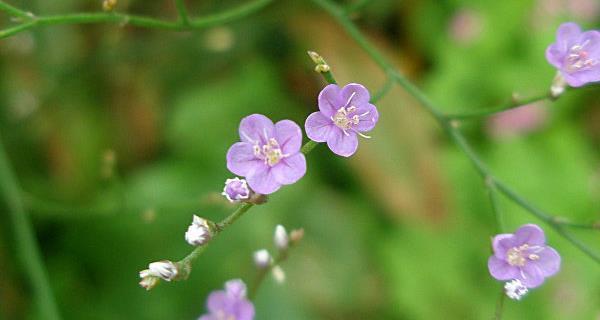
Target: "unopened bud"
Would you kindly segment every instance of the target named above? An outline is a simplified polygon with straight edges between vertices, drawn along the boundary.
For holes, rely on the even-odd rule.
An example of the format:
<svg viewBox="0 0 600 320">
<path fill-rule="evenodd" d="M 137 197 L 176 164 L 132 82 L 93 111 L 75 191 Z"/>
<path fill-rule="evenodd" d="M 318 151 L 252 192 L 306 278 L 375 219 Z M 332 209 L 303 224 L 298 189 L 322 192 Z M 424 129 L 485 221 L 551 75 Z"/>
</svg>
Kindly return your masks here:
<svg viewBox="0 0 600 320">
<path fill-rule="evenodd" d="M 104 11 L 110 12 L 111 11 L 115 8 L 117 4 L 117 0 L 104 0 L 102 6 Z"/>
<path fill-rule="evenodd" d="M 222 195 L 226 197 L 228 201 L 233 203 L 242 201 L 248 199 L 250 196 L 251 191 L 247 184 L 246 179 L 240 179 L 236 177 L 236 178 L 226 180 L 224 189 L 223 190 Z"/>
<path fill-rule="evenodd" d="M 141 281 L 139 283 L 140 286 L 147 290 L 151 290 L 152 289 L 159 283 L 159 279 L 158 277 L 150 276 L 144 276 L 146 277 L 142 277 Z M 140 275 L 141 277 L 141 272 Z"/>
<path fill-rule="evenodd" d="M 320 64 L 315 66 L 315 71 L 319 73 L 326 73 L 330 71 L 331 69 L 329 65 L 327 64 Z"/>
<path fill-rule="evenodd" d="M 556 99 L 565 92 L 567 86 L 567 82 L 566 81 L 560 72 L 557 72 L 556 76 L 554 78 L 550 89 L 551 97 L 554 99 Z"/>
<path fill-rule="evenodd" d="M 290 241 L 294 244 L 298 243 L 304 236 L 304 229 L 300 228 L 302 229 L 296 229 L 291 231 L 290 236 Z"/>
<path fill-rule="evenodd" d="M 269 266 L 271 262 L 271 256 L 267 250 L 266 249 L 262 249 L 255 252 L 254 251 L 253 257 L 255 265 L 259 268 L 265 268 Z"/>
<path fill-rule="evenodd" d="M 191 245 L 198 246 L 202 245 L 206 243 L 210 240 L 212 236 L 212 232 L 210 224 L 207 220 L 194 215 L 192 223 L 188 228 L 185 234 L 185 238 L 187 242 Z"/>
<path fill-rule="evenodd" d="M 157 277 L 162 279 L 166 281 L 170 281 L 175 278 L 178 274 L 178 269 L 176 265 L 172 262 L 168 260 L 161 260 L 163 261 L 154 262 L 149 264 L 148 269 L 143 270 L 139 272 L 139 276 L 143 279 L 151 277 Z"/>
<path fill-rule="evenodd" d="M 272 272 L 273 277 L 277 283 L 281 284 L 284 282 L 285 282 L 286 277 L 285 273 L 282 268 L 278 265 L 277 265 L 273 267 Z"/>
<path fill-rule="evenodd" d="M 307 51 L 307 53 L 311 59 L 315 64 L 322 64 L 324 61 L 324 59 L 317 53 L 313 51 Z"/>
<path fill-rule="evenodd" d="M 289 238 L 287 232 L 283 226 L 281 225 L 277 225 L 275 229 L 274 238 L 274 243 L 277 249 L 281 251 L 286 251 L 289 245 Z"/>
<path fill-rule="evenodd" d="M 520 280 L 516 279 L 505 283 L 504 287 L 506 295 L 511 299 L 516 300 L 521 300 L 528 292 L 528 288 L 522 284 Z"/>
</svg>

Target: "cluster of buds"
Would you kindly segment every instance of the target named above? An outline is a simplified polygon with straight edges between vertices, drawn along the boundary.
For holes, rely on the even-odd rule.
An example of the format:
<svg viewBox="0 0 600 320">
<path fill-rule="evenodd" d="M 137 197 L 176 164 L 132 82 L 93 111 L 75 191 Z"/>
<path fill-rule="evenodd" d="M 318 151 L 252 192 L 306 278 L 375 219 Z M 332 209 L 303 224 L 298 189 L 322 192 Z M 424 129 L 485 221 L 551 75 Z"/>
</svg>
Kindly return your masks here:
<svg viewBox="0 0 600 320">
<path fill-rule="evenodd" d="M 313 51 L 307 51 L 307 52 L 309 56 L 315 64 L 315 71 L 319 73 L 326 73 L 330 72 L 331 68 L 330 67 L 321 55 Z"/>
<path fill-rule="evenodd" d="M 261 249 L 254 252 L 253 257 L 254 262 L 257 268 L 266 272 L 271 271 L 274 278 L 278 283 L 283 283 L 285 280 L 285 273 L 279 264 L 287 258 L 288 251 L 290 247 L 296 245 L 303 237 L 304 233 L 303 229 L 292 230 L 290 234 L 288 234 L 285 228 L 281 225 L 277 225 L 274 233 L 273 242 L 278 254 L 274 259 L 267 249 Z"/>
<path fill-rule="evenodd" d="M 504 289 L 507 296 L 511 299 L 516 300 L 520 300 L 528 293 L 528 289 L 520 280 L 516 279 L 505 283 Z"/>
<path fill-rule="evenodd" d="M 229 202 L 234 203 L 238 203 L 243 202 L 255 204 L 264 204 L 267 200 L 267 196 L 265 195 L 254 192 L 248 185 L 247 180 L 236 177 L 235 178 L 226 180 L 224 188 L 222 194 Z"/>
</svg>

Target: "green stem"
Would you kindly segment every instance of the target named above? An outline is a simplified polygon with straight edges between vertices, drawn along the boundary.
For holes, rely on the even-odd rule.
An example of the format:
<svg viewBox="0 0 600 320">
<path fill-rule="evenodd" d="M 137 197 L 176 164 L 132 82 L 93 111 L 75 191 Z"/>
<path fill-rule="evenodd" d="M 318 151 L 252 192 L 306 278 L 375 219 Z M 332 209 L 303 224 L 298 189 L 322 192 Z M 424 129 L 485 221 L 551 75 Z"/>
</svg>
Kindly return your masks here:
<svg viewBox="0 0 600 320">
<path fill-rule="evenodd" d="M 515 100 L 500 106 L 493 108 L 489 109 L 469 111 L 460 113 L 452 114 L 447 114 L 446 117 L 450 119 L 459 120 L 474 118 L 478 118 L 487 116 L 502 112 L 520 107 L 529 104 L 536 102 L 541 101 L 552 98 L 549 92 L 544 94 L 530 97 L 525 99 Z"/>
<path fill-rule="evenodd" d="M 554 229 L 568 241 L 587 255 L 600 264 L 600 256 L 568 232 L 561 224 L 556 222 L 555 218 L 538 209 L 492 175 L 491 171 L 487 167 L 479 157 L 472 149 L 464 137 L 457 129 L 453 127 L 449 118 L 441 112 L 425 94 L 408 80 L 400 73 L 394 69 L 393 65 L 367 40 L 349 18 L 341 7 L 329 0 L 311 0 L 321 7 L 331 15 L 384 72 L 401 86 L 419 102 L 437 121 L 440 125 L 449 135 L 451 139 L 469 159 L 485 181 L 489 181 L 493 183 L 501 193 L 528 212 L 550 225 Z"/>
<path fill-rule="evenodd" d="M 186 25 L 182 20 L 175 22 L 161 20 L 149 17 L 109 12 L 99 13 L 80 13 L 46 16 L 34 17 L 23 23 L 0 31 L 0 39 L 34 28 L 42 26 L 77 24 L 110 23 L 116 23 L 124 25 L 131 25 L 140 27 L 180 31 L 199 29 L 220 25 L 236 20 L 249 15 L 259 10 L 275 0 L 256 0 L 251 2 L 226 11 L 191 20 Z M 0 6 L 0 10 L 4 10 L 10 13 L 15 12 L 9 10 L 6 4 L 0 1 L 5 6 Z"/>
<path fill-rule="evenodd" d="M 16 250 L 19 259 L 26 273 L 29 278 L 30 284 L 33 289 L 36 301 L 40 310 L 40 314 L 46 319 L 56 320 L 61 319 L 55 301 L 48 279 L 47 273 L 36 241 L 35 234 L 28 215 L 24 207 L 17 179 L 11 166 L 3 144 L 0 141 L 0 185 L 2 197 L 8 208 L 14 230 Z"/>
<path fill-rule="evenodd" d="M 0 11 L 4 11 L 8 13 L 10 15 L 16 17 L 18 17 L 27 19 L 32 17 L 32 14 L 25 11 L 21 10 L 2 1 L 0 1 Z"/>
<path fill-rule="evenodd" d="M 350 14 L 360 10 L 372 1 L 370 0 L 355 0 L 354 2 L 346 7 L 345 12 L 346 14 Z"/>
<path fill-rule="evenodd" d="M 375 104 L 376 103 L 384 96 L 390 91 L 394 84 L 394 80 L 392 78 L 388 77 L 386 81 L 382 87 L 380 89 L 371 99 L 371 103 Z"/>
<path fill-rule="evenodd" d="M 494 315 L 494 320 L 501 320 L 502 318 L 504 303 L 506 295 L 505 290 L 504 292 L 504 287 L 501 287 L 501 291 L 496 304 L 496 307 Z"/>
<path fill-rule="evenodd" d="M 504 218 L 499 202 L 497 194 L 497 190 L 493 180 L 489 179 L 486 183 L 488 190 L 488 194 L 491 206 L 495 216 L 498 233 L 505 233 L 506 229 Z"/>
<path fill-rule="evenodd" d="M 185 3 L 185 0 L 175 0 L 176 9 L 177 9 L 179 16 L 181 24 L 185 26 L 189 26 L 190 22 L 189 16 L 187 10 Z"/>
</svg>

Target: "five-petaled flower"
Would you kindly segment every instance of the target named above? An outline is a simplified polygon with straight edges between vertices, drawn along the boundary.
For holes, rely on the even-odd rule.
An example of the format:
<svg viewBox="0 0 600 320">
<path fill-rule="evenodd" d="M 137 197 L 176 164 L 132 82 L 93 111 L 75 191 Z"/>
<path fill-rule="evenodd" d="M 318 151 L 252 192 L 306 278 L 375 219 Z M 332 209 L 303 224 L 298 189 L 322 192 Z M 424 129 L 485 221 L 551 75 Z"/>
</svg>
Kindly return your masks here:
<svg viewBox="0 0 600 320">
<path fill-rule="evenodd" d="M 303 177 L 306 171 L 306 161 L 304 156 L 300 151 L 302 140 L 302 133 L 300 127 L 291 120 L 282 120 L 275 124 L 264 115 L 254 114 L 242 119 L 239 128 L 240 141 L 231 146 L 227 154 L 227 168 L 235 174 L 245 177 L 250 188 L 261 194 L 270 194 L 276 191 L 283 185 L 293 184 Z"/>
<path fill-rule="evenodd" d="M 546 51 L 546 57 L 549 63 L 556 67 L 569 85 L 573 87 L 579 87 L 591 82 L 595 82 L 600 81 L 600 32 L 596 30 L 582 32 L 581 28 L 575 23 L 570 22 L 560 25 L 558 29 L 556 42 L 550 45 Z"/>
<path fill-rule="evenodd" d="M 225 282 L 225 290 L 220 290 L 212 292 L 209 296 L 207 302 L 207 308 L 209 313 L 202 316 L 197 320 L 220 320 L 224 319 L 247 320 L 251 320 L 254 318 L 255 312 L 253 304 L 246 298 L 246 285 L 242 280 L 236 279 Z"/>
<path fill-rule="evenodd" d="M 348 157 L 356 152 L 358 145 L 358 135 L 369 138 L 362 132 L 367 132 L 373 129 L 377 122 L 379 117 L 377 109 L 373 104 L 369 103 L 370 95 L 368 91 L 364 86 L 355 83 L 351 83 L 341 88 L 334 84 L 327 85 L 320 93 L 318 99 L 319 112 L 312 113 L 307 119 L 305 125 L 307 136 L 312 140 L 318 142 L 327 142 L 328 147 L 336 154 L 341 156 Z"/>
<path fill-rule="evenodd" d="M 561 259 L 557 251 L 545 244 L 545 235 L 543 231 L 539 226 L 532 224 L 526 224 L 517 229 L 514 234 L 500 234 L 495 236 L 493 240 L 493 246 L 494 254 L 489 258 L 488 263 L 489 272 L 495 279 L 503 281 L 510 280 L 519 280 L 525 287 L 532 288 L 540 286 L 546 278 L 556 274 L 560 268 Z"/>
</svg>

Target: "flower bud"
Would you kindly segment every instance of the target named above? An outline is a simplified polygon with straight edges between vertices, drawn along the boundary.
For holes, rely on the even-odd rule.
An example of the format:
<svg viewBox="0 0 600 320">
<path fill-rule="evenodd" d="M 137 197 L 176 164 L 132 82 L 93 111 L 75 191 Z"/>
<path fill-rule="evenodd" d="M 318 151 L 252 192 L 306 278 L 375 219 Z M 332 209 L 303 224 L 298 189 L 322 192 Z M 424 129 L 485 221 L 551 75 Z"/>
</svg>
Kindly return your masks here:
<svg viewBox="0 0 600 320">
<path fill-rule="evenodd" d="M 142 280 L 139 283 L 140 286 L 147 290 L 151 290 L 152 289 L 158 284 L 159 280 L 159 278 L 158 277 L 150 276 L 144 276 L 146 277 L 141 277 Z M 140 277 L 142 273 L 140 271 Z M 146 271 L 148 270 L 143 270 Z"/>
<path fill-rule="evenodd" d="M 187 242 L 191 245 L 198 246 L 202 245 L 206 243 L 211 239 L 212 235 L 211 228 L 207 220 L 194 215 L 192 224 L 188 228 L 185 234 L 185 238 Z"/>
<path fill-rule="evenodd" d="M 285 229 L 282 225 L 277 225 L 275 229 L 274 238 L 274 243 L 277 249 L 281 251 L 284 251 L 288 249 L 289 243 L 289 238 L 287 233 Z"/>
<path fill-rule="evenodd" d="M 290 241 L 294 244 L 298 243 L 303 237 L 304 235 L 304 229 L 300 228 L 302 229 L 296 229 L 291 231 L 290 236 Z"/>
<path fill-rule="evenodd" d="M 272 274 L 274 278 L 277 283 L 281 284 L 284 282 L 285 282 L 286 277 L 285 273 L 282 268 L 278 265 L 275 265 L 272 270 Z"/>
<path fill-rule="evenodd" d="M 253 257 L 255 265 L 259 268 L 265 268 L 269 266 L 271 262 L 271 257 L 269 253 L 266 249 L 255 251 Z"/>
<path fill-rule="evenodd" d="M 556 100 L 559 96 L 563 94 L 567 86 L 567 83 L 565 79 L 559 71 L 554 78 L 550 89 L 551 97 Z"/>
<path fill-rule="evenodd" d="M 511 299 L 516 300 L 521 300 L 523 296 L 527 295 L 528 289 L 528 288 L 522 284 L 520 280 L 516 279 L 505 283 L 504 287 L 506 295 Z"/>
<path fill-rule="evenodd" d="M 231 179 L 226 180 L 224 189 L 222 193 L 227 199 L 229 201 L 233 203 L 238 202 L 245 200 L 249 198 L 251 194 L 251 190 L 249 188 L 245 179 L 241 179 L 237 178 Z"/>
<path fill-rule="evenodd" d="M 178 274 L 178 269 L 176 265 L 172 262 L 168 260 L 164 260 L 156 262 L 150 263 L 147 269 L 140 271 L 139 275 L 142 280 L 140 283 L 142 286 L 142 282 L 146 281 L 144 284 L 152 282 L 147 278 L 157 277 L 166 281 L 170 281 L 175 278 Z"/>
</svg>

